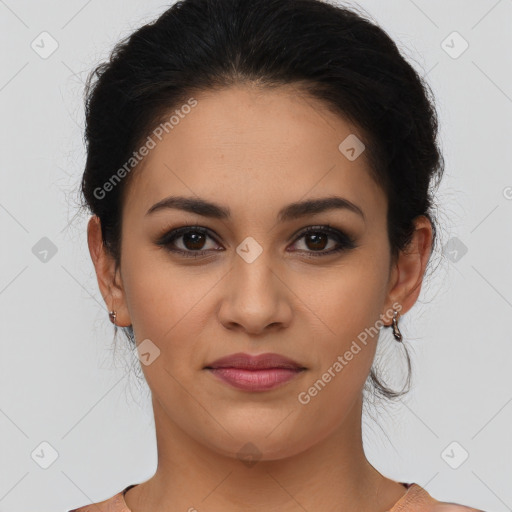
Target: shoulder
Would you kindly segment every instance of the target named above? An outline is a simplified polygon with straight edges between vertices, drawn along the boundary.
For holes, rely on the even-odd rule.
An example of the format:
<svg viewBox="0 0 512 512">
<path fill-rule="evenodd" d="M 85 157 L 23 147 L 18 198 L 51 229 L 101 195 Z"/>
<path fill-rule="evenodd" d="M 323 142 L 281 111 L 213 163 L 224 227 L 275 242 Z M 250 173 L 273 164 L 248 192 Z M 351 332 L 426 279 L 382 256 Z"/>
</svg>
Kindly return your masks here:
<svg viewBox="0 0 512 512">
<path fill-rule="evenodd" d="M 119 492 L 110 498 L 100 502 L 96 503 L 89 504 L 69 511 L 67 512 L 131 512 L 127 508 L 123 496 L 124 490 Z"/>
<path fill-rule="evenodd" d="M 397 502 L 390 512 L 484 512 L 484 511 L 459 503 L 443 501 L 438 500 L 432 496 L 422 487 L 416 483 L 411 483 L 406 485 L 408 486 L 408 490 L 404 496 Z"/>
</svg>

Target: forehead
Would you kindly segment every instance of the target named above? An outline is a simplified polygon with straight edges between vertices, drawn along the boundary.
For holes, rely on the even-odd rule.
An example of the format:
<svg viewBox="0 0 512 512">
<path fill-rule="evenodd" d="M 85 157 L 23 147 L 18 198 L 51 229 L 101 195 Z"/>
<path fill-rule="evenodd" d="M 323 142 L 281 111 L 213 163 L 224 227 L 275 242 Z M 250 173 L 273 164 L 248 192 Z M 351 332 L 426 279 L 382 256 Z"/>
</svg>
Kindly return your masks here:
<svg viewBox="0 0 512 512">
<path fill-rule="evenodd" d="M 152 134 L 155 145 L 135 170 L 126 197 L 127 210 L 142 215 L 156 202 L 169 195 L 197 196 L 226 204 L 239 215 L 262 215 L 264 209 L 270 216 L 283 205 L 303 199 L 340 195 L 368 210 L 380 215 L 386 209 L 386 200 L 382 190 L 371 178 L 364 152 L 352 161 L 338 148 L 342 142 L 358 135 L 357 129 L 341 117 L 328 110 L 324 104 L 291 86 L 268 89 L 245 86 L 237 86 L 215 91 L 202 92 L 193 96 L 198 103 L 192 108 L 184 109 L 158 138 Z"/>
</svg>

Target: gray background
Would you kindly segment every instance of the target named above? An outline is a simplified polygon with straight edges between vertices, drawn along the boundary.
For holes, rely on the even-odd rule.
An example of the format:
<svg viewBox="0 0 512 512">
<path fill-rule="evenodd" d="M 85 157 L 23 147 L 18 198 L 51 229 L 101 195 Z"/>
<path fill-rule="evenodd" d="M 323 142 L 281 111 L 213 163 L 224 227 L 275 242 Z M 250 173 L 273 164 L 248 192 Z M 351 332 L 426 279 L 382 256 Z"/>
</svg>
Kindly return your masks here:
<svg viewBox="0 0 512 512">
<path fill-rule="evenodd" d="M 119 350 L 113 350 L 113 329 L 98 289 L 86 242 L 86 217 L 75 216 L 76 191 L 84 163 L 82 93 L 85 74 L 107 54 L 115 42 L 166 9 L 165 2 L 126 0 L 52 1 L 0 0 L 0 33 L 3 63 L 0 70 L 1 148 L 0 228 L 2 244 L 0 272 L 1 350 L 0 365 L 0 511 L 58 511 L 106 499 L 128 485 L 148 479 L 156 470 L 156 450 L 151 409 L 144 384 L 140 387 L 129 370 L 134 357 L 122 349 L 124 339 L 119 332 Z M 512 510 L 512 338 L 510 324 L 512 313 L 512 247 L 510 225 L 512 214 L 512 85 L 511 81 L 512 1 L 377 0 L 358 3 L 395 39 L 416 68 L 427 77 L 437 97 L 447 174 L 438 195 L 439 216 L 443 229 L 437 269 L 424 287 L 418 303 L 400 322 L 413 359 L 414 388 L 401 405 L 380 407 L 372 416 L 365 415 L 364 438 L 368 458 L 379 471 L 396 480 L 420 483 L 437 499 L 462 503 L 489 511 Z M 387 369 L 406 367 L 387 330 L 382 332 L 382 359 Z M 47 59 L 39 55 L 51 49 L 49 36 L 39 36 L 46 30 L 59 46 Z M 59 455 L 47 469 L 40 466 L 51 463 L 52 449 Z M 463 37 L 470 46 L 461 55 Z"/>
</svg>

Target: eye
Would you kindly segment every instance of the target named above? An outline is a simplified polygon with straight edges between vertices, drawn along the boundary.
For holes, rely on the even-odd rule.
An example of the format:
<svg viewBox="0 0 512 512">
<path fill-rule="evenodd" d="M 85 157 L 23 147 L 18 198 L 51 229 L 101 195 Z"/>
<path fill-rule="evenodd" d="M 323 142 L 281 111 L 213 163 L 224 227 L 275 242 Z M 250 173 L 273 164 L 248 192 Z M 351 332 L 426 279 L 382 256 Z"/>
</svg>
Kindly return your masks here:
<svg viewBox="0 0 512 512">
<path fill-rule="evenodd" d="M 171 252 L 179 253 L 187 257 L 196 257 L 201 256 L 212 250 L 220 250 L 205 247 L 206 240 L 211 237 L 208 230 L 199 226 L 186 226 L 174 230 L 166 234 L 157 241 L 157 244 L 164 247 Z"/>
<path fill-rule="evenodd" d="M 345 250 L 351 249 L 357 247 L 353 239 L 344 233 L 327 225 L 328 226 L 311 226 L 307 228 L 298 236 L 296 240 L 304 239 L 305 250 L 299 249 L 300 252 L 306 252 L 308 257 L 316 257 L 330 255 Z M 333 249 L 325 250 L 329 243 L 328 244 L 329 239 L 334 239 L 337 243 L 335 243 Z"/>
<path fill-rule="evenodd" d="M 307 257 L 313 257 L 326 256 L 356 247 L 354 240 L 350 237 L 342 232 L 327 225 L 328 226 L 311 226 L 302 231 L 299 236 L 295 239 L 295 243 L 300 240 L 304 239 L 305 249 L 294 249 L 290 252 L 297 252 L 305 253 Z M 224 251 L 215 246 L 208 248 L 206 243 L 208 238 L 215 240 L 210 234 L 208 229 L 198 226 L 185 226 L 171 231 L 161 237 L 156 243 L 161 246 L 165 247 L 168 251 L 180 254 L 186 257 L 198 257 L 203 256 L 212 251 Z M 334 246 L 328 250 L 324 250 L 329 246 L 329 240 L 334 241 Z"/>
</svg>

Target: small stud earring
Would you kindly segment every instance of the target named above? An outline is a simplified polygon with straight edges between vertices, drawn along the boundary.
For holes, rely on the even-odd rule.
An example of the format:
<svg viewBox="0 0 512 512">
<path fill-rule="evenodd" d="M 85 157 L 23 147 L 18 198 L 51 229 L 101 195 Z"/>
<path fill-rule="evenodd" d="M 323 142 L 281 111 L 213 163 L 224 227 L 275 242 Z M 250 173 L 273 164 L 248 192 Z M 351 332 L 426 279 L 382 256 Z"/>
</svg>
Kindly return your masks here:
<svg viewBox="0 0 512 512">
<path fill-rule="evenodd" d="M 115 310 L 109 312 L 109 316 L 112 323 L 115 325 L 116 321 L 116 318 L 117 314 Z"/>
</svg>

